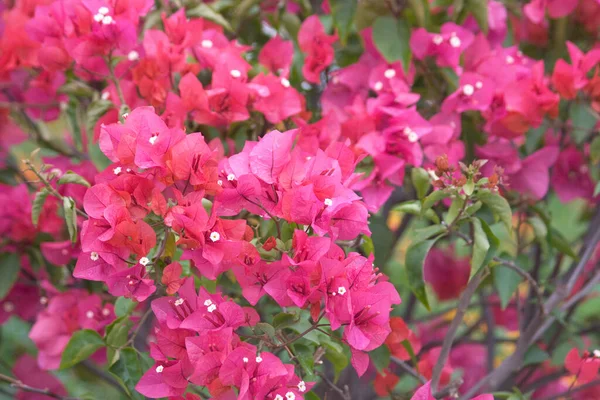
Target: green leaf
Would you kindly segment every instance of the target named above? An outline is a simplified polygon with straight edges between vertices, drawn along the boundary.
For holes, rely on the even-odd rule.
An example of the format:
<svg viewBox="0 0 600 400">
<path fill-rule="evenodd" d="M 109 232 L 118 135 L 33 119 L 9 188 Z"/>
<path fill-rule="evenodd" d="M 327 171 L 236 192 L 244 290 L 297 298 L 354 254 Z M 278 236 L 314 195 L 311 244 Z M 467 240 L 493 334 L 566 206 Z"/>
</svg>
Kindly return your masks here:
<svg viewBox="0 0 600 400">
<path fill-rule="evenodd" d="M 118 318 L 110 324 L 106 329 L 106 341 L 107 345 L 115 348 L 119 348 L 125 345 L 128 339 L 129 332 L 133 325 L 127 316 Z"/>
<path fill-rule="evenodd" d="M 413 243 L 421 242 L 434 236 L 438 235 L 447 231 L 446 227 L 440 224 L 436 225 L 432 225 L 424 228 L 416 229 L 413 234 L 412 239 Z"/>
<path fill-rule="evenodd" d="M 130 299 L 123 297 L 118 297 L 115 304 L 115 313 L 117 317 L 122 317 L 130 314 L 133 310 L 139 303 Z"/>
<path fill-rule="evenodd" d="M 428 253 L 439 238 L 440 237 L 429 240 L 427 240 L 411 244 L 407 251 L 405 260 L 408 282 L 411 289 L 419 301 L 430 311 L 430 307 L 425 288 L 425 284 L 423 276 L 423 264 Z"/>
<path fill-rule="evenodd" d="M 261 322 L 260 322 L 255 325 L 254 330 L 257 335 L 266 335 L 270 337 L 271 338 L 275 337 L 275 328 L 271 325 L 267 323 Z"/>
<path fill-rule="evenodd" d="M 58 92 L 79 97 L 88 97 L 88 98 L 92 97 L 94 93 L 94 89 L 85 83 L 81 81 L 74 80 L 63 85 L 58 89 Z"/>
<path fill-rule="evenodd" d="M 381 16 L 376 19 L 373 27 L 372 36 L 375 45 L 387 62 L 392 63 L 397 61 L 401 61 L 403 66 L 404 71 L 408 71 L 411 55 L 409 43 L 410 35 L 410 28 L 406 22 L 401 19 L 397 19 L 392 16 Z"/>
<path fill-rule="evenodd" d="M 418 363 L 418 359 L 417 361 L 416 355 L 412 346 L 412 345 L 408 339 L 404 339 L 401 343 L 409 355 L 410 358 L 418 373 L 419 372 Z"/>
<path fill-rule="evenodd" d="M 141 378 L 143 371 L 141 362 L 136 352 L 133 348 L 126 348 L 121 350 L 119 358 L 108 370 L 116 377 L 132 399 L 144 399 L 144 397 L 135 390 L 135 386 Z"/>
<path fill-rule="evenodd" d="M 374 251 L 374 246 L 372 238 L 370 236 L 362 235 L 361 240 L 361 247 L 365 255 L 367 256 L 371 255 Z"/>
<path fill-rule="evenodd" d="M 461 215 L 460 214 L 465 204 L 465 200 L 462 196 L 457 196 L 452 202 L 447 214 L 446 215 L 445 220 L 447 224 L 451 224 L 455 222 Z"/>
<path fill-rule="evenodd" d="M 43 208 L 45 202 L 50 193 L 48 189 L 45 187 L 40 190 L 40 191 L 36 193 L 32 206 L 32 223 L 37 226 L 41 212 Z"/>
<path fill-rule="evenodd" d="M 524 356 L 523 362 L 523 366 L 526 366 L 535 364 L 539 364 L 545 361 L 551 359 L 548 353 L 541 349 L 536 345 L 534 345 L 528 349 Z"/>
<path fill-rule="evenodd" d="M 187 11 L 186 15 L 189 17 L 200 17 L 206 19 L 215 23 L 221 26 L 232 33 L 233 30 L 229 22 L 220 14 L 215 11 L 209 6 L 203 3 Z"/>
<path fill-rule="evenodd" d="M 370 0 L 368 1 L 358 1 L 357 9 L 355 16 L 355 22 L 357 30 L 360 31 L 372 25 L 375 20 L 380 16 L 389 14 L 389 8 L 387 0 Z"/>
<path fill-rule="evenodd" d="M 479 219 L 482 228 L 485 233 L 488 240 L 490 246 L 484 259 L 482 263 L 482 267 L 487 266 L 497 254 L 499 250 L 500 246 L 500 242 L 499 238 L 495 235 L 487 223 L 483 219 Z"/>
<path fill-rule="evenodd" d="M 58 180 L 58 184 L 65 184 L 70 183 L 82 185 L 89 188 L 91 186 L 89 182 L 88 183 L 86 179 L 72 171 L 68 171 Z"/>
<path fill-rule="evenodd" d="M 416 200 L 410 200 L 396 206 L 391 210 L 414 215 L 418 216 L 422 216 L 421 209 L 421 205 L 420 201 Z M 439 225 L 440 221 L 439 218 L 433 210 L 429 209 L 424 214 L 424 216 L 434 223 Z"/>
<path fill-rule="evenodd" d="M 92 101 L 86 111 L 86 130 L 87 134 L 91 137 L 97 122 L 107 111 L 114 107 L 113 103 L 111 101 L 100 99 Z"/>
<path fill-rule="evenodd" d="M 339 36 L 342 45 L 346 46 L 348 34 L 351 30 L 356 10 L 356 6 L 357 2 L 345 0 L 330 0 L 329 3 L 331 10 L 331 14 L 333 18 L 333 22 Z"/>
<path fill-rule="evenodd" d="M 600 136 L 596 136 L 593 140 L 590 145 L 590 158 L 593 163 L 599 163 L 600 161 Z"/>
<path fill-rule="evenodd" d="M 475 186 L 474 182 L 472 178 L 469 178 L 465 184 L 463 186 L 463 190 L 467 196 L 469 196 L 473 193 Z"/>
<path fill-rule="evenodd" d="M 90 159 L 96 168 L 100 171 L 104 170 L 112 163 L 100 149 L 98 143 L 88 143 L 88 151 Z"/>
<path fill-rule="evenodd" d="M 477 196 L 484 204 L 490 208 L 496 219 L 501 221 L 505 226 L 510 235 L 512 232 L 512 212 L 510 206 L 505 198 L 496 193 L 486 190 L 478 192 Z"/>
<path fill-rule="evenodd" d="M 77 241 L 77 223 L 76 219 L 77 215 L 74 200 L 70 197 L 63 197 L 63 208 L 65 220 L 71 241 L 74 243 Z"/>
<path fill-rule="evenodd" d="M 98 350 L 106 345 L 105 344 L 101 336 L 94 330 L 87 329 L 75 332 L 69 341 L 63 353 L 60 365 L 60 369 L 64 369 L 69 368 L 88 358 Z"/>
<path fill-rule="evenodd" d="M 467 5 L 468 9 L 474 17 L 483 33 L 487 34 L 489 29 L 488 16 L 488 0 L 467 0 Z"/>
<path fill-rule="evenodd" d="M 20 260 L 18 254 L 14 253 L 5 253 L 0 255 L 0 276 L 2 277 L 0 280 L 0 300 L 4 299 L 11 289 L 15 283 L 17 281 L 20 269 Z"/>
<path fill-rule="evenodd" d="M 499 264 L 494 267 L 493 270 L 494 286 L 496 289 L 500 298 L 501 308 L 504 310 L 515 292 L 522 279 L 518 273 L 503 265 Z"/>
<path fill-rule="evenodd" d="M 571 104 L 569 111 L 569 115 L 573 125 L 573 134 L 575 141 L 579 144 L 583 142 L 589 135 L 598 121 L 587 103 L 583 102 L 577 102 Z"/>
<path fill-rule="evenodd" d="M 413 168 L 411 171 L 411 177 L 413 185 L 417 194 L 417 199 L 423 199 L 427 194 L 431 186 L 429 173 L 423 168 Z"/>
<path fill-rule="evenodd" d="M 421 215 L 425 215 L 423 214 L 432 207 L 438 202 L 444 199 L 451 197 L 451 194 L 442 190 L 438 190 L 433 192 L 423 199 L 421 210 Z"/>
<path fill-rule="evenodd" d="M 340 373 L 348 366 L 349 362 L 348 358 L 341 348 L 333 343 L 329 341 L 323 341 L 321 344 L 325 350 L 325 356 L 332 364 L 334 368 L 336 379 L 338 378 Z"/>
<path fill-rule="evenodd" d="M 382 372 L 381 371 L 389 366 L 390 362 L 390 351 L 386 345 L 383 345 L 372 351 L 368 353 L 370 357 L 378 371 Z"/>
<path fill-rule="evenodd" d="M 297 343 L 293 345 L 295 355 L 305 373 L 304 377 L 308 380 L 314 380 L 314 350 L 307 346 Z"/>
<path fill-rule="evenodd" d="M 273 326 L 277 329 L 281 329 L 293 325 L 299 321 L 299 315 L 295 313 L 290 313 L 282 312 L 274 316 L 273 321 Z"/>
<path fill-rule="evenodd" d="M 312 391 L 305 394 L 304 395 L 304 399 L 307 400 L 320 400 L 320 397 Z"/>
<path fill-rule="evenodd" d="M 411 8 L 415 16 L 416 21 L 420 27 L 425 27 L 428 25 L 430 16 L 429 5 L 429 0 L 408 0 Z"/>
<path fill-rule="evenodd" d="M 474 238 L 472 256 L 471 261 L 471 271 L 478 271 L 482 267 L 489 249 L 490 245 L 488 238 L 484 230 L 483 230 L 481 221 L 477 218 L 473 218 L 471 222 L 472 222 L 473 232 Z"/>
<path fill-rule="evenodd" d="M 598 195 L 599 193 L 600 195 L 600 182 L 598 182 L 595 187 L 594 192 L 594 197 Z"/>
<path fill-rule="evenodd" d="M 561 233 L 557 230 L 551 227 L 548 235 L 548 239 L 551 246 L 559 251 L 564 254 L 565 254 L 574 259 L 578 258 L 577 254 L 572 250 L 571 246 Z"/>
</svg>

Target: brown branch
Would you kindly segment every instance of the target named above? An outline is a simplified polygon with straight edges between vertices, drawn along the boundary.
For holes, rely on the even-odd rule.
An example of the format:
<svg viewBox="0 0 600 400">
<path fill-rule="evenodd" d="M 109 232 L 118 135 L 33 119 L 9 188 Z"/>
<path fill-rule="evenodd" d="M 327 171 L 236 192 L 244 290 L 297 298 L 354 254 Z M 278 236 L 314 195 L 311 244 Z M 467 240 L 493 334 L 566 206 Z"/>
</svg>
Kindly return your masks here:
<svg viewBox="0 0 600 400">
<path fill-rule="evenodd" d="M 334 383 L 324 374 L 317 370 L 316 374 L 321 377 L 326 384 L 332 389 L 336 392 L 345 400 L 351 400 L 352 398 L 350 394 L 349 387 L 345 385 L 343 390 L 340 388 Z"/>
<path fill-rule="evenodd" d="M 390 359 L 395 365 L 399 366 L 402 370 L 418 380 L 423 384 L 427 383 L 427 379 L 404 361 L 394 356 L 391 356 Z"/>
<path fill-rule="evenodd" d="M 0 374 L 0 380 L 9 383 L 13 387 L 26 392 L 35 393 L 47 396 L 55 399 L 64 400 L 79 400 L 79 398 L 73 397 L 63 396 L 51 391 L 50 389 L 46 388 L 43 389 L 30 386 L 25 384 L 21 381 L 13 378 L 4 374 Z"/>
<path fill-rule="evenodd" d="M 526 271 L 521 268 L 512 261 L 502 259 L 498 257 L 494 257 L 494 260 L 504 266 L 509 268 L 520 275 L 523 278 L 528 281 L 532 289 L 535 293 L 537 298 L 540 309 L 543 314 L 547 314 L 544 304 L 543 292 L 533 277 Z"/>
</svg>

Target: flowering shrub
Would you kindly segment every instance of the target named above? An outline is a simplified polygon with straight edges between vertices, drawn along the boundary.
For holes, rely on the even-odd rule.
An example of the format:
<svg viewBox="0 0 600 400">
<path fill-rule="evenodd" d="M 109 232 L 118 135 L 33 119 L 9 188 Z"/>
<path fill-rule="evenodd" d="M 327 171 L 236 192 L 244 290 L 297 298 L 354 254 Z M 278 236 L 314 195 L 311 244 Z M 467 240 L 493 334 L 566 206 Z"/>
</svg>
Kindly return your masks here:
<svg viewBox="0 0 600 400">
<path fill-rule="evenodd" d="M 1 380 L 0 396 L 23 399 L 128 398 L 293 400 L 327 398 L 495 399 L 600 399 L 598 320 L 600 215 L 597 205 L 600 188 L 600 47 L 597 42 L 600 4 L 597 0 L 556 1 L 436 0 L 290 1 L 10 0 L 0 5 L 0 266 Z"/>
</svg>

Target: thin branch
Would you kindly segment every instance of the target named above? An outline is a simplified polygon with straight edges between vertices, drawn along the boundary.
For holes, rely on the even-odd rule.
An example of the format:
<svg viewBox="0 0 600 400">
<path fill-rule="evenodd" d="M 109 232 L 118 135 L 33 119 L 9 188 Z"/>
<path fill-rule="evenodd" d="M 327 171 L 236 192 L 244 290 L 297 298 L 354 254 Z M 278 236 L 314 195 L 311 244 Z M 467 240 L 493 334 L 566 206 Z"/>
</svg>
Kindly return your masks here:
<svg viewBox="0 0 600 400">
<path fill-rule="evenodd" d="M 543 400 L 556 400 L 564 398 L 572 398 L 568 396 L 581 391 L 600 385 L 600 378 L 595 380 L 587 383 L 576 387 L 570 387 L 567 391 L 547 397 L 540 399 Z"/>
<path fill-rule="evenodd" d="M 532 289 L 536 294 L 539 306 L 543 314 L 547 314 L 544 304 L 543 292 L 533 277 L 526 271 L 521 268 L 512 261 L 502 259 L 498 257 L 494 257 L 494 260 L 502 265 L 507 267 L 517 273 L 523 278 L 528 281 Z"/>
<path fill-rule="evenodd" d="M 404 361 L 394 356 L 391 356 L 390 359 L 395 365 L 399 366 L 402 370 L 418 380 L 423 384 L 427 383 L 427 379 Z"/>
<path fill-rule="evenodd" d="M 320 376 L 327 385 L 336 392 L 345 400 L 350 400 L 352 399 L 350 393 L 349 388 L 346 384 L 343 390 L 330 380 L 326 375 L 319 371 L 316 371 L 317 375 Z"/>
<path fill-rule="evenodd" d="M 438 360 L 433 369 L 431 383 L 432 393 L 436 393 L 437 391 L 442 371 L 450 352 L 456 334 L 463 320 L 463 318 L 469 306 L 472 297 L 481 283 L 489 273 L 489 270 L 485 269 L 485 270 L 475 275 L 469 282 L 461 296 L 458 305 L 455 316 L 451 323 L 445 336 Z"/>
<path fill-rule="evenodd" d="M 79 400 L 79 398 L 73 397 L 63 396 L 52 391 L 46 388 L 42 389 L 33 387 L 25 384 L 21 381 L 13 378 L 4 374 L 0 374 L 0 380 L 9 383 L 13 387 L 26 392 L 35 393 L 47 396 L 55 399 L 64 400 Z"/>
</svg>

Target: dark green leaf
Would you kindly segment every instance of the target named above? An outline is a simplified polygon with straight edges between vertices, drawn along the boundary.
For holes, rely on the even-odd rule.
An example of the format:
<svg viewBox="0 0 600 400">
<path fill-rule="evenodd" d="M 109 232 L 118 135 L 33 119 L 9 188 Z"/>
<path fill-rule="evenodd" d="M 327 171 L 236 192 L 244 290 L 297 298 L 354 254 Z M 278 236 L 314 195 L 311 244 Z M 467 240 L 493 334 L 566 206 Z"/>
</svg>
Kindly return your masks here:
<svg viewBox="0 0 600 400">
<path fill-rule="evenodd" d="M 60 366 L 61 369 L 69 368 L 88 358 L 98 350 L 106 345 L 105 344 L 101 336 L 94 330 L 87 329 L 75 332 L 69 341 L 62 355 Z"/>
<path fill-rule="evenodd" d="M 598 121 L 587 103 L 583 102 L 576 102 L 571 104 L 569 111 L 570 111 L 570 116 L 573 126 L 573 135 L 577 143 L 582 143 L 587 138 Z"/>
<path fill-rule="evenodd" d="M 36 193 L 32 206 L 32 221 L 35 226 L 37 226 L 41 212 L 43 209 L 44 204 L 47 198 L 50 193 L 48 189 L 45 187 L 40 190 L 40 191 Z"/>
<path fill-rule="evenodd" d="M 456 222 L 459 217 L 461 217 L 461 211 L 465 204 L 465 199 L 459 196 L 457 196 L 452 202 L 447 214 L 446 215 L 445 220 L 447 224 L 451 224 Z"/>
<path fill-rule="evenodd" d="M 412 237 L 411 238 L 414 243 L 420 242 L 447 231 L 446 227 L 440 224 L 436 225 L 432 225 L 424 228 L 416 229 Z"/>
<path fill-rule="evenodd" d="M 430 308 L 425 288 L 425 283 L 423 277 L 423 267 L 424 261 L 428 253 L 438 239 L 438 238 L 414 243 L 408 248 L 405 261 L 408 281 L 411 289 L 419 301 L 430 311 Z"/>
<path fill-rule="evenodd" d="M 522 279 L 518 273 L 503 265 L 499 264 L 493 268 L 493 272 L 494 286 L 496 289 L 500 298 L 501 308 L 504 310 L 515 292 Z"/>
<path fill-rule="evenodd" d="M 364 235 L 362 235 L 361 240 L 361 247 L 365 255 L 367 256 L 371 255 L 374 251 L 374 246 L 372 238 L 368 236 Z"/>
<path fill-rule="evenodd" d="M 548 234 L 548 239 L 551 246 L 556 249 L 562 253 L 567 255 L 572 258 L 577 259 L 577 254 L 572 250 L 571 246 L 560 232 L 553 228 L 551 228 Z"/>
<path fill-rule="evenodd" d="M 539 364 L 545 361 L 551 359 L 548 353 L 541 349 L 537 345 L 533 345 L 533 346 L 529 348 L 524 356 L 523 365 L 524 366 L 535 364 Z"/>
<path fill-rule="evenodd" d="M 422 215 L 428 210 L 432 207 L 438 202 L 442 200 L 451 196 L 451 194 L 446 192 L 446 191 L 441 190 L 437 190 L 428 195 L 423 201 L 421 209 L 421 215 Z"/>
<path fill-rule="evenodd" d="M 599 163 L 600 161 L 600 136 L 596 136 L 593 140 L 590 145 L 590 158 L 593 163 Z"/>
<path fill-rule="evenodd" d="M 389 366 L 390 362 L 390 351 L 386 345 L 383 345 L 372 351 L 368 353 L 370 357 L 378 371 L 382 372 L 381 371 Z"/>
<path fill-rule="evenodd" d="M 133 324 L 127 316 L 118 318 L 109 325 L 106 330 L 106 341 L 107 345 L 115 348 L 119 348 L 125 345 L 128 339 L 128 335 L 131 328 Z"/>
<path fill-rule="evenodd" d="M 510 206 L 505 198 L 496 193 L 486 190 L 478 192 L 477 196 L 484 204 L 490 208 L 496 219 L 501 221 L 505 226 L 510 235 L 512 232 L 512 212 Z"/>
<path fill-rule="evenodd" d="M 67 171 L 58 181 L 59 184 L 63 184 L 70 183 L 77 184 L 85 186 L 89 188 L 91 186 L 89 182 L 87 182 L 87 180 L 81 176 L 71 171 Z"/>
<path fill-rule="evenodd" d="M 118 297 L 115 304 L 115 313 L 117 317 L 122 317 L 131 313 L 138 303 L 130 299 L 123 297 Z"/>
<path fill-rule="evenodd" d="M 429 5 L 429 0 L 409 0 L 410 6 L 415 16 L 416 21 L 420 27 L 425 27 L 428 25 L 430 16 Z"/>
<path fill-rule="evenodd" d="M 373 39 L 375 45 L 387 62 L 392 63 L 397 61 L 401 61 L 405 72 L 407 71 L 410 63 L 411 55 L 409 43 L 410 35 L 410 28 L 406 22 L 401 19 L 397 19 L 392 16 L 381 16 L 376 19 L 374 24 L 372 33 Z"/>
<path fill-rule="evenodd" d="M 415 367 L 417 371 L 418 372 L 419 372 L 418 363 L 418 359 L 417 361 L 416 355 L 412 346 L 408 339 L 404 339 L 401 343 L 406 350 L 410 357 L 411 361 Z"/>
<path fill-rule="evenodd" d="M 411 171 L 411 177 L 413 185 L 417 194 L 418 199 L 423 199 L 427 194 L 431 186 L 429 173 L 423 168 L 413 168 Z"/>
<path fill-rule="evenodd" d="M 293 325 L 299 321 L 299 315 L 295 313 L 290 313 L 282 312 L 278 314 L 273 318 L 273 325 L 275 329 L 281 329 Z"/>
<path fill-rule="evenodd" d="M 489 28 L 488 17 L 488 0 L 467 0 L 467 5 L 468 9 L 474 17 L 483 33 L 487 34 Z"/>
<path fill-rule="evenodd" d="M 65 220 L 71 241 L 74 243 L 77 241 L 77 220 L 76 222 L 77 215 L 76 211 L 75 204 L 72 198 L 68 197 L 63 197 L 63 208 Z"/>
<path fill-rule="evenodd" d="M 19 274 L 20 268 L 20 260 L 18 254 L 14 253 L 5 253 L 0 255 L 0 276 L 2 277 L 0 280 L 0 300 L 4 299 L 11 289 L 17 280 Z"/>
<path fill-rule="evenodd" d="M 354 18 L 357 2 L 345 0 L 330 0 L 329 3 L 331 10 L 331 14 L 333 18 L 333 22 L 339 36 L 341 43 L 345 46 L 348 35 L 351 29 Z"/>
<path fill-rule="evenodd" d="M 412 201 L 407 201 L 396 206 L 391 210 L 400 212 L 414 215 L 421 216 L 421 205 L 420 201 L 416 200 L 410 200 Z M 439 225 L 440 221 L 439 218 L 433 210 L 429 209 L 424 214 L 424 216 L 434 223 Z"/>
<path fill-rule="evenodd" d="M 97 99 L 91 103 L 87 109 L 86 114 L 86 131 L 89 137 L 93 132 L 97 122 L 107 111 L 114 107 L 113 103 L 107 100 Z"/>
<path fill-rule="evenodd" d="M 231 32 L 233 30 L 229 22 L 223 16 L 212 9 L 209 5 L 203 3 L 187 11 L 186 15 L 189 17 L 200 17 L 206 19 L 215 23 L 221 26 Z"/>
<path fill-rule="evenodd" d="M 119 359 L 108 369 L 120 382 L 129 395 L 134 399 L 144 399 L 144 397 L 135 390 L 135 386 L 141 378 L 143 371 L 141 363 L 136 351 L 132 348 L 126 348 L 120 351 Z"/>
<path fill-rule="evenodd" d="M 488 238 L 484 230 L 483 230 L 481 221 L 477 218 L 473 218 L 472 221 L 474 239 L 473 246 L 471 262 L 471 271 L 478 271 L 484 262 L 489 249 L 490 245 Z"/>
<path fill-rule="evenodd" d="M 357 10 L 356 9 L 355 20 L 357 30 L 361 31 L 365 28 L 370 27 L 376 19 L 380 16 L 389 14 L 389 8 L 387 0 L 371 0 L 367 1 L 358 1 Z"/>
<path fill-rule="evenodd" d="M 266 335 L 270 337 L 271 338 L 275 337 L 275 328 L 271 325 L 267 323 L 260 322 L 255 325 L 254 330 L 257 335 Z"/>
<path fill-rule="evenodd" d="M 94 93 L 94 89 L 85 83 L 81 81 L 72 81 L 65 84 L 59 88 L 58 92 L 79 97 L 92 97 Z"/>
<path fill-rule="evenodd" d="M 304 376 L 306 380 L 314 380 L 314 350 L 307 346 L 297 343 L 293 345 L 294 349 L 294 353 L 297 358 L 300 365 L 305 372 Z"/>
<path fill-rule="evenodd" d="M 325 350 L 326 351 L 325 356 L 333 365 L 336 377 L 337 378 L 342 371 L 348 366 L 349 362 L 348 358 L 340 347 L 331 342 L 325 341 L 321 343 Z"/>
</svg>

